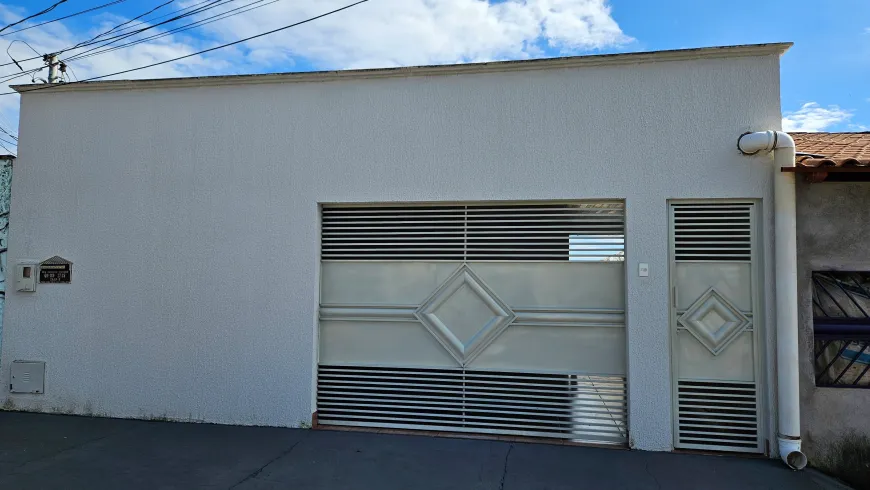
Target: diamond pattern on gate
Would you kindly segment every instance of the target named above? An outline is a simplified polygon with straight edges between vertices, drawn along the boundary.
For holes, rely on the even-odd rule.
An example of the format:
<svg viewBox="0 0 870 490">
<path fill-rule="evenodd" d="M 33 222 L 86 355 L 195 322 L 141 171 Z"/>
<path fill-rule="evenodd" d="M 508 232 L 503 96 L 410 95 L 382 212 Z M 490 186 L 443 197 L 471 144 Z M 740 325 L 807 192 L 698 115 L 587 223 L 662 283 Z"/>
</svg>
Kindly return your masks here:
<svg viewBox="0 0 870 490">
<path fill-rule="evenodd" d="M 462 265 L 415 311 L 415 315 L 429 331 L 462 366 L 467 365 L 504 331 L 516 317 L 512 310 L 466 265 Z"/>
<path fill-rule="evenodd" d="M 714 355 L 719 355 L 751 322 L 746 316 L 714 288 L 710 288 L 697 300 L 690 307 L 678 320 L 679 324 L 686 328 L 690 333 Z"/>
</svg>

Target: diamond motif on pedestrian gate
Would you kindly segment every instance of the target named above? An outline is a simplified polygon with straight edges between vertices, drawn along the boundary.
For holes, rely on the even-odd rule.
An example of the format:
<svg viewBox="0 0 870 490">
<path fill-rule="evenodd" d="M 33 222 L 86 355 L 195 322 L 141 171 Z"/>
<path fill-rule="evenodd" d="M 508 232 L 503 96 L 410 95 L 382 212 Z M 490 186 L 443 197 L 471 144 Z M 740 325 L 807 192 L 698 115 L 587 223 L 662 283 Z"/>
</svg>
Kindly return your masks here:
<svg viewBox="0 0 870 490">
<path fill-rule="evenodd" d="M 432 334 L 459 363 L 464 366 L 468 364 L 494 340 L 500 335 L 515 318 L 515 314 L 511 310 L 467 265 L 463 265 L 456 271 L 416 310 L 415 315 Z"/>
<path fill-rule="evenodd" d="M 690 333 L 714 355 L 720 354 L 751 322 L 746 316 L 715 289 L 711 288 L 690 306 L 690 307 L 678 320 L 679 324 L 686 328 Z"/>
</svg>

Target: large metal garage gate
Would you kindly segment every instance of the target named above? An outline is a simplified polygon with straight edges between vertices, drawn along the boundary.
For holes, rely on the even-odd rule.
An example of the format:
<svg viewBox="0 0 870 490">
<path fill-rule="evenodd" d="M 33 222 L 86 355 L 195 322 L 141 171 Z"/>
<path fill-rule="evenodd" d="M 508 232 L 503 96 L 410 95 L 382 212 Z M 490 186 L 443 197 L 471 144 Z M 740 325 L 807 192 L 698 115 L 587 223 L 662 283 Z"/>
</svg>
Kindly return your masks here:
<svg viewBox="0 0 870 490">
<path fill-rule="evenodd" d="M 540 203 L 423 205 L 327 206 L 322 209 L 322 263 L 317 410 L 320 424 L 534 436 L 623 445 L 627 440 L 625 375 L 624 206 L 621 202 Z"/>
</svg>

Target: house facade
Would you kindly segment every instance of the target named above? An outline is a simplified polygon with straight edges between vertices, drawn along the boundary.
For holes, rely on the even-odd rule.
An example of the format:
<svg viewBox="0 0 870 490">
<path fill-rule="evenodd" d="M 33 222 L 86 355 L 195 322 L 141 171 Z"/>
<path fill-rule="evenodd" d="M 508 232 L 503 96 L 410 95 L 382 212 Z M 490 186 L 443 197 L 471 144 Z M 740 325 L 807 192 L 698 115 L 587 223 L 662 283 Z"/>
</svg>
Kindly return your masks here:
<svg viewBox="0 0 870 490">
<path fill-rule="evenodd" d="M 795 409 L 778 391 L 773 184 L 780 172 L 768 151 L 740 152 L 741 134 L 780 129 L 779 59 L 789 44 L 760 45 L 436 67 L 70 84 L 45 90 L 21 87 L 20 152 L 13 187 L 9 263 L 22 268 L 7 296 L 2 346 L 0 399 L 15 409 L 275 426 L 319 425 L 411 429 L 564 439 L 652 450 L 697 449 L 778 455 L 778 413 Z M 49 257 L 68 261 L 49 264 L 68 273 L 45 282 L 37 266 Z M 38 390 L 13 376 L 44 379 Z M 26 281 L 27 266 L 40 280 Z"/>
<path fill-rule="evenodd" d="M 797 190 L 797 223 L 800 354 L 800 387 L 802 430 L 806 451 L 811 460 L 837 458 L 836 453 L 851 436 L 870 437 L 870 428 L 864 413 L 870 401 L 870 321 L 870 271 L 866 242 L 870 227 L 870 172 L 870 133 L 808 133 L 794 135 L 799 151 Z"/>
</svg>

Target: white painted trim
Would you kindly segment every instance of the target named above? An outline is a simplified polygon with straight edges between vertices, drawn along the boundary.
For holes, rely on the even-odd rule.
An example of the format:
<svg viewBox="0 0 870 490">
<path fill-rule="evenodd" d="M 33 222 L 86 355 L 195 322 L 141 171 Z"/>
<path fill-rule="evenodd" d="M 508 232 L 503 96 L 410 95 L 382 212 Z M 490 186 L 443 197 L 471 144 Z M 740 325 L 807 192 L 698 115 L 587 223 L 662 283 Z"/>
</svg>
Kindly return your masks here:
<svg viewBox="0 0 870 490">
<path fill-rule="evenodd" d="M 320 317 L 320 305 L 322 302 L 322 269 L 321 258 L 322 240 L 321 236 L 322 224 L 322 205 L 315 202 L 314 211 L 316 214 L 316 228 L 318 232 L 315 237 L 311 237 L 317 243 L 314 249 L 315 257 L 315 265 L 314 269 L 315 279 L 314 287 L 316 287 L 317 294 L 316 299 L 317 303 L 314 305 L 312 345 L 312 361 L 310 403 L 310 408 L 312 419 L 312 426 L 314 416 L 318 410 L 317 398 L 318 386 L 318 369 L 320 361 L 320 335 L 321 333 L 319 315 Z"/>
<path fill-rule="evenodd" d="M 516 317 L 510 325 L 524 326 L 610 327 L 625 328 L 624 310 L 618 309 L 560 308 L 544 308 L 538 307 L 516 308 L 510 307 Z M 348 305 L 342 304 L 325 304 L 320 306 L 320 321 L 329 321 L 379 322 L 392 321 L 406 323 L 419 321 L 415 314 L 420 305 L 379 305 L 357 304 Z"/>
<path fill-rule="evenodd" d="M 135 80 L 117 80 L 58 84 L 49 89 L 43 84 L 16 85 L 11 87 L 21 94 L 33 91 L 44 93 L 91 91 L 198 87 L 256 84 L 314 82 L 325 82 L 341 80 L 392 78 L 529 71 L 610 65 L 614 66 L 630 64 L 738 57 L 782 55 L 791 47 L 792 43 L 759 44 L 629 53 L 595 55 L 465 64 L 331 71 L 217 76 Z"/>
</svg>

